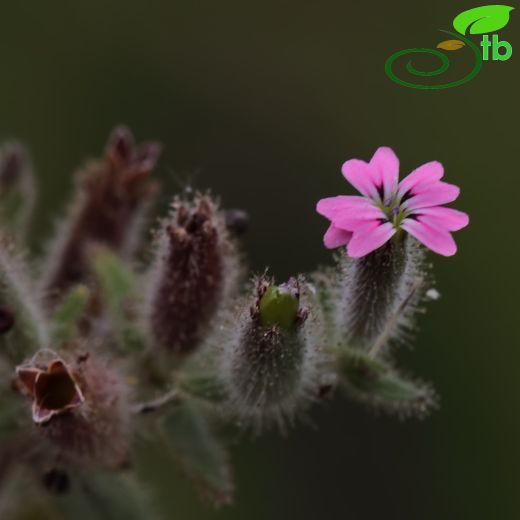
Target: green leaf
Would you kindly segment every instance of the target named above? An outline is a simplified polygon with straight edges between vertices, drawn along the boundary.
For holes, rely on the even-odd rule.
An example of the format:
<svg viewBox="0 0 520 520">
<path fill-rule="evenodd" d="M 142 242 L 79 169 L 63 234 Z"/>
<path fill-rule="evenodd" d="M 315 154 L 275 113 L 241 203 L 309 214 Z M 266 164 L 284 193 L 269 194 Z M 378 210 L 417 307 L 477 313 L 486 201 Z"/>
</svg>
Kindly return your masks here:
<svg viewBox="0 0 520 520">
<path fill-rule="evenodd" d="M 181 389 L 192 397 L 215 404 L 223 403 L 227 397 L 227 392 L 222 382 L 215 374 L 208 371 L 189 371 L 178 375 L 178 383 Z"/>
<path fill-rule="evenodd" d="M 110 307 L 119 308 L 125 300 L 135 289 L 136 284 L 133 275 L 127 266 L 118 256 L 107 250 L 102 250 L 96 253 L 94 264 L 94 269 L 105 295 L 108 299 Z"/>
<path fill-rule="evenodd" d="M 356 398 L 392 412 L 399 412 L 403 414 L 416 413 L 420 415 L 426 413 L 435 403 L 435 395 L 429 386 L 403 377 L 385 362 L 375 359 L 365 352 L 356 350 L 343 349 L 337 352 L 337 365 L 340 378 L 345 388 Z"/>
<path fill-rule="evenodd" d="M 510 12 L 515 8 L 507 5 L 488 5 L 474 8 L 460 13 L 453 21 L 454 28 L 461 34 L 467 34 L 469 28 L 469 34 L 482 34 L 494 32 L 506 26 L 509 22 Z"/>
<path fill-rule="evenodd" d="M 311 297 L 313 296 L 313 305 L 315 312 L 319 312 L 320 316 L 320 320 L 323 324 L 323 328 L 327 333 L 328 337 L 334 336 L 336 325 L 336 317 L 335 313 L 337 300 L 336 290 L 340 283 L 338 279 L 339 268 L 325 267 L 312 274 L 312 280 L 315 289 L 314 294 L 311 293 Z"/>
<path fill-rule="evenodd" d="M 115 519 L 136 520 L 149 520 L 157 518 L 142 485 L 135 481 L 131 475 L 123 473 L 110 474 L 102 472 L 97 472 L 93 474 L 71 474 L 72 484 L 71 492 L 57 498 L 54 503 L 58 510 L 68 518 L 73 518 L 77 520 L 111 520 Z"/>
<path fill-rule="evenodd" d="M 178 463 L 183 471 L 195 484 L 203 495 L 211 499 L 218 504 L 231 503 L 234 489 L 231 469 L 228 462 L 228 455 L 224 447 L 213 433 L 207 418 L 200 406 L 192 402 L 187 401 L 172 409 L 163 419 L 161 424 L 164 441 L 170 453 Z"/>
<path fill-rule="evenodd" d="M 55 313 L 52 324 L 51 335 L 53 344 L 57 345 L 65 343 L 73 339 L 77 332 L 78 323 L 83 316 L 88 302 L 90 293 L 86 286 L 75 286 L 67 295 Z"/>
<path fill-rule="evenodd" d="M 26 412 L 20 407 L 18 403 L 14 403 L 11 399 L 6 402 L 0 399 L 0 440 L 4 434 L 9 433 L 15 432 L 19 428 L 20 422 L 20 415 Z M 4 391 L 3 387 L 1 390 Z"/>
<path fill-rule="evenodd" d="M 94 261 L 94 270 L 100 285 L 103 296 L 103 300 L 106 304 L 113 321 L 115 334 L 121 347 L 128 351 L 140 349 L 145 343 L 144 335 L 128 312 L 128 304 L 130 300 L 136 297 L 137 289 L 137 282 L 134 275 L 127 265 L 116 255 L 107 250 L 97 251 Z"/>
<path fill-rule="evenodd" d="M 3 434 L 15 431 L 20 427 L 20 414 L 24 414 L 27 412 L 23 408 L 23 402 L 20 398 L 20 395 L 10 387 L 14 373 L 13 369 L 0 359 L 0 439 Z M 1 439 L 0 444 L 1 447 Z"/>
<path fill-rule="evenodd" d="M 14 311 L 15 319 L 14 329 L 31 339 L 31 350 L 49 347 L 49 325 L 41 304 L 39 294 L 31 277 L 24 255 L 20 253 L 12 239 L 0 229 L 0 297 L 5 304 Z M 18 349 L 21 344 L 17 343 Z"/>
</svg>

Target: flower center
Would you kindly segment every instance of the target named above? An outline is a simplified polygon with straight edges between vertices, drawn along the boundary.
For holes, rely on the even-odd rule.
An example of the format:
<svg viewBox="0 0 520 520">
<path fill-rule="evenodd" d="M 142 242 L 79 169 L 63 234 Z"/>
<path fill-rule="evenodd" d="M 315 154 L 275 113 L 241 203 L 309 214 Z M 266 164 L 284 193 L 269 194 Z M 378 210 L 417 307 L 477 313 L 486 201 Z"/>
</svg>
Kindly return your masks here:
<svg viewBox="0 0 520 520">
<path fill-rule="evenodd" d="M 400 225 L 407 215 L 407 210 L 400 205 L 401 201 L 395 193 L 391 198 L 386 199 L 384 202 L 380 202 L 376 205 L 384 212 L 389 222 L 391 222 L 396 229 L 399 229 Z"/>
<path fill-rule="evenodd" d="M 42 373 L 35 383 L 35 395 L 38 405 L 48 410 L 60 410 L 71 404 L 77 398 L 77 391 L 76 384 L 68 372 L 64 369 L 56 370 L 52 373 Z"/>
</svg>

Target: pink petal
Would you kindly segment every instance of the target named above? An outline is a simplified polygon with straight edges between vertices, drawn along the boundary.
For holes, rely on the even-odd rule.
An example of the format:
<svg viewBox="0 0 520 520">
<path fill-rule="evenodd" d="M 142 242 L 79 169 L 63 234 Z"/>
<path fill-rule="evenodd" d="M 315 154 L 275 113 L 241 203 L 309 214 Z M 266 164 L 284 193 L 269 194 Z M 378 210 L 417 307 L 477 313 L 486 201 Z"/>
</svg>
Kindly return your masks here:
<svg viewBox="0 0 520 520">
<path fill-rule="evenodd" d="M 391 198 L 397 190 L 399 170 L 399 160 L 391 148 L 387 147 L 380 147 L 373 156 L 369 164 L 377 174 L 379 179 L 379 185 L 384 187 L 384 196 L 385 200 Z"/>
<path fill-rule="evenodd" d="M 51 410 L 41 407 L 35 402 L 32 406 L 32 418 L 34 423 L 38 424 L 42 424 L 50 420 L 53 416 L 57 414 L 56 410 Z"/>
<path fill-rule="evenodd" d="M 370 204 L 370 201 L 363 197 L 359 196 L 338 196 L 334 197 L 330 197 L 322 199 L 317 203 L 316 210 L 319 214 L 331 220 L 339 213 L 361 206 L 366 206 Z"/>
<path fill-rule="evenodd" d="M 460 190 L 457 186 L 443 182 L 438 181 L 431 184 L 421 187 L 421 191 L 403 203 L 402 206 L 411 210 L 428 207 L 436 206 L 452 202 L 459 196 Z"/>
<path fill-rule="evenodd" d="M 378 248 L 385 243 L 395 234 L 396 230 L 392 224 L 388 222 L 382 224 L 378 222 L 370 222 L 363 226 L 357 228 L 347 246 L 347 255 L 353 258 L 359 258 L 364 256 Z"/>
<path fill-rule="evenodd" d="M 352 233 L 348 231 L 337 228 L 331 223 L 324 236 L 324 244 L 327 248 L 332 249 L 342 246 L 346 245 L 352 237 Z"/>
<path fill-rule="evenodd" d="M 399 183 L 399 195 L 401 196 L 411 190 L 415 193 L 428 184 L 438 181 L 443 177 L 444 171 L 443 165 L 439 162 L 433 161 L 423 164 L 414 170 Z"/>
<path fill-rule="evenodd" d="M 457 249 L 456 243 L 451 235 L 447 230 L 422 222 L 406 218 L 400 226 L 428 248 L 437 253 L 444 256 L 452 256 L 456 253 Z"/>
<path fill-rule="evenodd" d="M 377 182 L 378 180 L 375 171 L 366 162 L 356 159 L 352 159 L 345 162 L 342 167 L 342 173 L 347 180 L 361 193 L 367 197 L 378 199 Z"/>
<path fill-rule="evenodd" d="M 371 204 L 364 207 L 360 207 L 353 210 L 338 213 L 333 220 L 335 226 L 344 230 L 355 231 L 358 227 L 363 226 L 369 221 L 371 221 L 379 224 L 381 220 L 386 221 L 388 220 L 384 212 L 379 208 Z"/>
<path fill-rule="evenodd" d="M 21 367 L 16 367 L 16 373 L 21 382 L 23 383 L 31 395 L 34 393 L 35 383 L 38 376 L 43 371 L 37 368 Z"/>
<path fill-rule="evenodd" d="M 469 221 L 469 217 L 466 213 L 450 208 L 438 206 L 434 207 L 423 208 L 417 211 L 417 216 L 418 220 L 435 226 L 444 228 L 449 231 L 457 231 L 468 225 Z"/>
</svg>

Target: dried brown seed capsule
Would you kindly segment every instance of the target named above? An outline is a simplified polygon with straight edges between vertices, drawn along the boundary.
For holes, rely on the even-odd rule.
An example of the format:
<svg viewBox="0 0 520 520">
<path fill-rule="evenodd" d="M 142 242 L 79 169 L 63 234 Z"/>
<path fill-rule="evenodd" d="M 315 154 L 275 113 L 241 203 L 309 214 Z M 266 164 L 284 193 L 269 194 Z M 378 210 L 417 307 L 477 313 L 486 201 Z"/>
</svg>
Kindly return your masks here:
<svg viewBox="0 0 520 520">
<path fill-rule="evenodd" d="M 45 285 L 45 289 L 51 296 L 61 293 L 74 284 L 84 281 L 89 272 L 88 257 L 88 249 L 91 244 L 101 244 L 120 254 L 128 254 L 133 249 L 143 213 L 157 190 L 157 186 L 148 179 L 156 163 L 160 152 L 160 146 L 156 143 L 146 143 L 138 147 L 135 146 L 133 137 L 129 130 L 120 126 L 112 133 L 103 158 L 90 162 L 78 176 L 76 198 L 71 208 L 66 227 L 58 238 L 50 255 Z"/>
</svg>

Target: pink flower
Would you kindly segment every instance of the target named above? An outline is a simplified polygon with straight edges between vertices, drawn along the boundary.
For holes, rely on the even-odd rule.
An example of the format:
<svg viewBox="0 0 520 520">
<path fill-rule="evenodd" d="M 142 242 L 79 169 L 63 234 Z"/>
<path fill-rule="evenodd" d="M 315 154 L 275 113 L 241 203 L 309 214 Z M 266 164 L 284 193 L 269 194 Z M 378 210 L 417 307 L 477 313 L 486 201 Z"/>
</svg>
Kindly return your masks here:
<svg viewBox="0 0 520 520">
<path fill-rule="evenodd" d="M 380 147 L 375 153 L 369 163 L 356 159 L 345 162 L 341 170 L 344 176 L 363 196 L 351 196 L 343 195 L 321 199 L 317 205 L 317 212 L 332 221 L 324 237 L 324 242 L 327 249 L 347 245 L 347 255 L 354 258 L 362 257 L 379 248 L 403 229 L 431 250 L 445 256 L 453 256 L 457 248 L 451 233 L 465 227 L 469 221 L 468 214 L 440 205 L 452 202 L 458 197 L 460 190 L 457 186 L 440 181 L 444 173 L 443 165 L 436 161 L 426 163 L 416 169 L 399 183 L 399 161 L 393 150 L 387 147 Z"/>
</svg>

